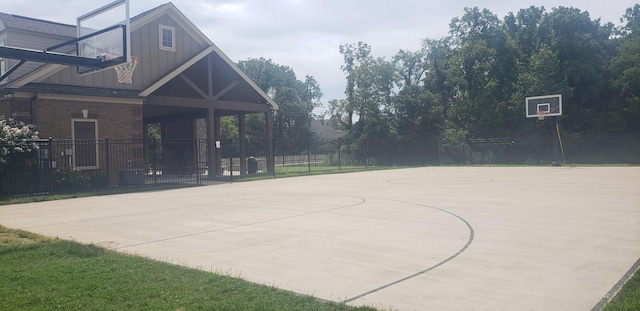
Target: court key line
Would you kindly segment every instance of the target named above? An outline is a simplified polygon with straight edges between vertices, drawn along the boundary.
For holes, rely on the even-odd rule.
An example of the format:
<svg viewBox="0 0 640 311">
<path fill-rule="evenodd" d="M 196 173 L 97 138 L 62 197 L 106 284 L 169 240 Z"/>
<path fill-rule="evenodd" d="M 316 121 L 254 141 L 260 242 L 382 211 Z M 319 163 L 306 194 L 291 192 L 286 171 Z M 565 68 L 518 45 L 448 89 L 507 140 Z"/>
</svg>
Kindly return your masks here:
<svg viewBox="0 0 640 311">
<path fill-rule="evenodd" d="M 453 255 L 438 263 L 425 269 L 405 277 L 378 287 L 353 297 L 346 299 L 341 303 L 348 303 L 374 293 L 416 277 L 435 269 L 447 263 L 457 257 L 465 251 L 466 251 L 473 241 L 474 240 L 475 232 L 471 224 L 459 215 L 441 208 L 409 202 L 387 199 L 380 199 L 384 200 L 406 204 L 421 206 L 441 211 L 451 215 L 462 221 L 469 228 L 469 237 L 465 245 Z"/>
</svg>

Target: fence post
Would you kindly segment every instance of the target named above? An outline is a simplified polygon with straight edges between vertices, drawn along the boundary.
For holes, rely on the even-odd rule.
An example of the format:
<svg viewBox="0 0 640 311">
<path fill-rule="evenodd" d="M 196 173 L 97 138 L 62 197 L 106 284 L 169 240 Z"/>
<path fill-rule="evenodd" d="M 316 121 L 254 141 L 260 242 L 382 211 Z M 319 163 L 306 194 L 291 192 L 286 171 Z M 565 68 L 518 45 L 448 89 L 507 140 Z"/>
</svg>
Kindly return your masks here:
<svg viewBox="0 0 640 311">
<path fill-rule="evenodd" d="M 273 164 L 272 171 L 274 178 L 276 177 L 276 160 L 275 156 L 276 154 L 276 147 L 279 145 L 275 143 L 279 140 L 277 139 L 272 139 L 272 147 L 267 149 L 271 151 L 271 156 L 273 160 Z M 279 144 L 282 145 L 282 143 Z M 268 144 L 268 139 L 267 142 Z"/>
<path fill-rule="evenodd" d="M 49 188 L 49 192 L 53 194 L 54 188 L 54 181 L 55 177 L 54 176 L 55 174 L 53 166 L 53 141 L 52 137 L 49 137 L 48 146 L 48 155 L 49 161 L 48 170 Z"/>
<path fill-rule="evenodd" d="M 341 147 L 340 138 L 337 139 L 338 149 L 338 165 L 340 171 L 341 169 Z"/>
<path fill-rule="evenodd" d="M 310 151 L 311 145 L 311 141 L 310 137 L 307 141 L 307 155 L 308 169 L 308 173 L 311 173 L 311 166 Z"/>
<path fill-rule="evenodd" d="M 229 143 L 228 145 L 229 147 L 229 164 L 230 178 L 230 182 L 233 182 L 233 159 L 234 153 L 233 146 L 233 142 L 232 138 L 230 138 L 228 139 Z"/>
<path fill-rule="evenodd" d="M 369 156 L 368 147 L 369 143 L 368 139 L 365 139 L 365 150 L 364 154 L 365 158 L 365 170 L 368 170 L 368 160 Z"/>
<path fill-rule="evenodd" d="M 151 163 L 151 168 L 153 172 L 154 182 L 154 184 L 157 184 L 157 176 L 158 158 L 157 141 L 155 137 L 151 137 L 153 138 L 150 138 L 150 150 L 152 153 L 150 161 Z"/>
<path fill-rule="evenodd" d="M 200 150 L 199 146 L 199 142 L 198 138 L 194 138 L 194 144 L 195 160 L 195 164 L 194 168 L 196 176 L 197 184 L 199 185 L 201 184 L 200 177 L 200 169 L 199 154 Z"/>
<path fill-rule="evenodd" d="M 107 136 L 105 139 L 105 150 L 106 172 L 107 186 L 111 185 L 110 184 L 110 156 L 109 143 L 109 139 Z"/>
</svg>

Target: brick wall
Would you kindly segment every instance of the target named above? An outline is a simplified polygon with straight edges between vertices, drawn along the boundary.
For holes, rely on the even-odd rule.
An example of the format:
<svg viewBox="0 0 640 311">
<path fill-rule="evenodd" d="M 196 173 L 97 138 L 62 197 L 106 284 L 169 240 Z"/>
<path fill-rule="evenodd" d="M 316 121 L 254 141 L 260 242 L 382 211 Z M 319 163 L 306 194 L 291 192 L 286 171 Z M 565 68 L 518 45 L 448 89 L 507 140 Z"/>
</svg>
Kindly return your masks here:
<svg viewBox="0 0 640 311">
<path fill-rule="evenodd" d="M 84 102 L 78 101 L 65 101 L 45 99 L 38 99 L 36 107 L 37 111 L 37 126 L 41 138 L 66 139 L 72 139 L 72 118 L 83 118 L 83 110 L 88 110 L 88 119 L 94 119 L 98 120 L 98 139 L 108 138 L 113 139 L 143 139 L 143 125 L 142 106 L 129 104 Z"/>
<path fill-rule="evenodd" d="M 17 120 L 22 121 L 28 124 L 31 123 L 31 108 L 29 99 L 19 98 L 11 98 L 0 101 L 0 116 L 4 115 L 6 119 L 15 116 Z"/>
<path fill-rule="evenodd" d="M 0 116 L 4 116 L 4 117 L 8 118 L 11 116 L 10 109 L 10 105 L 9 100 L 3 100 L 5 101 L 0 101 Z"/>
</svg>

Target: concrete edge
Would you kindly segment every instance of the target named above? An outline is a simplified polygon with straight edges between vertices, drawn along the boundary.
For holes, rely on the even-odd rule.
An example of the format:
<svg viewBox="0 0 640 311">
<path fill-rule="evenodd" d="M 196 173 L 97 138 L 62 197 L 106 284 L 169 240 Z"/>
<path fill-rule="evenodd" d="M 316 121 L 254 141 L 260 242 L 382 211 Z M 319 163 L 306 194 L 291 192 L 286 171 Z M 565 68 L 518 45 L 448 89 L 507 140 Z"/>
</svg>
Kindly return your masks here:
<svg viewBox="0 0 640 311">
<path fill-rule="evenodd" d="M 590 311 L 602 311 L 608 302 L 612 300 L 616 296 L 620 290 L 633 275 L 639 270 L 640 266 L 640 258 L 635 263 L 622 277 L 612 288 Z"/>
</svg>

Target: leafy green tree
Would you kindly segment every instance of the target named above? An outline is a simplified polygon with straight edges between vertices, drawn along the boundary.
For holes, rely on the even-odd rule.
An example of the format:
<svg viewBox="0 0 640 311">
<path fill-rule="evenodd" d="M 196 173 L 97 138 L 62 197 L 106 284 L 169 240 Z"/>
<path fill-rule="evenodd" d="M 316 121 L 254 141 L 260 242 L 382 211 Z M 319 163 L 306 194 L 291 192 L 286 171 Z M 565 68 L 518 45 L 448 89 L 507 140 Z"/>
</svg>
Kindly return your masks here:
<svg viewBox="0 0 640 311">
<path fill-rule="evenodd" d="M 344 111 L 346 116 L 345 125 L 347 130 L 350 130 L 354 123 L 354 115 L 358 114 L 358 119 L 364 119 L 364 106 L 361 101 L 361 99 L 356 97 L 361 97 L 363 92 L 359 89 L 364 87 L 362 76 L 367 73 L 366 67 L 368 63 L 372 61 L 371 51 L 371 47 L 367 44 L 363 42 L 358 42 L 357 45 L 349 44 L 339 46 L 339 51 L 343 56 L 344 64 L 340 67 L 346 75 L 347 82 L 345 91 L 346 97 L 342 110 Z"/>
<path fill-rule="evenodd" d="M 406 86 L 398 92 L 393 101 L 393 112 L 395 123 L 394 129 L 400 139 L 418 140 L 438 139 L 442 132 L 444 125 L 444 113 L 443 108 L 438 101 L 437 97 L 426 90 L 421 86 L 413 84 Z"/>
<path fill-rule="evenodd" d="M 438 100 L 442 107 L 445 117 L 448 116 L 449 108 L 453 106 L 458 88 L 451 77 L 453 62 L 454 51 L 452 45 L 450 37 L 445 37 L 438 40 L 426 39 L 422 41 L 422 54 L 424 58 L 425 74 L 422 81 L 426 90 L 438 97 Z"/>
<path fill-rule="evenodd" d="M 454 126 L 462 128 L 475 135 L 494 135 L 506 129 L 495 124 L 504 124 L 499 106 L 516 105 L 508 100 L 516 87 L 517 65 L 516 52 L 509 43 L 506 30 L 498 17 L 486 9 L 481 10 L 476 8 L 465 8 L 465 13 L 462 17 L 453 19 L 450 25 L 450 32 L 455 53 L 451 59 L 451 69 L 449 73 L 448 82 L 456 86 L 456 99 L 452 108 L 449 112 L 450 120 Z"/>
<path fill-rule="evenodd" d="M 612 87 L 616 90 L 619 100 L 618 111 L 624 115 L 625 121 L 625 127 L 627 131 L 636 132 L 640 132 L 640 4 L 637 4 L 633 7 L 627 9 L 623 19 L 627 22 L 618 32 L 620 36 L 618 39 L 619 43 L 616 55 L 612 60 L 609 66 L 609 70 L 613 76 L 612 83 Z"/>
<path fill-rule="evenodd" d="M 540 31 L 543 42 L 556 56 L 557 60 L 551 70 L 557 69 L 563 75 L 566 88 L 563 94 L 563 110 L 565 114 L 562 119 L 563 125 L 569 130 L 575 132 L 593 132 L 598 130 L 592 127 L 597 123 L 596 118 L 604 112 L 610 109 L 611 101 L 608 95 L 608 79 L 605 68 L 611 56 L 611 43 L 609 39 L 613 33 L 613 24 L 600 25 L 599 20 L 591 20 L 589 14 L 576 8 L 559 7 L 554 9 L 543 17 L 540 24 Z"/>
<path fill-rule="evenodd" d="M 393 58 L 393 63 L 395 66 L 395 70 L 401 78 L 397 83 L 400 88 L 406 86 L 415 85 L 420 83 L 427 69 L 425 63 L 423 51 L 418 51 L 414 52 L 403 50 L 401 49 Z"/>
<path fill-rule="evenodd" d="M 334 104 L 341 103 L 342 107 L 332 110 L 343 115 L 333 119 L 341 119 L 352 138 L 356 139 L 376 139 L 389 137 L 390 130 L 389 111 L 397 77 L 394 63 L 381 58 L 374 58 L 371 54 L 371 48 L 367 43 L 359 42 L 355 44 L 340 45 L 340 52 L 343 56 L 344 64 L 341 68 L 347 76 L 347 85 L 345 91 L 347 98 L 342 102 L 333 102 Z"/>
<path fill-rule="evenodd" d="M 346 75 L 345 100 L 330 100 L 328 112 L 331 122 L 348 131 L 353 139 L 393 137 L 413 139 L 436 136 L 449 145 L 463 146 L 467 137 L 497 137 L 540 134 L 540 124 L 524 118 L 524 100 L 527 96 L 563 94 L 563 116 L 557 119 L 565 130 L 576 133 L 640 132 L 640 30 L 640 4 L 627 10 L 623 18 L 627 23 L 616 32 L 612 24 L 590 19 L 589 13 L 576 8 L 558 7 L 548 11 L 543 7 L 531 6 L 505 16 L 502 20 L 487 9 L 465 8 L 463 16 L 452 18 L 449 36 L 436 40 L 427 38 L 423 41 L 421 50 L 413 52 L 400 49 L 390 62 L 373 56 L 369 45 L 363 42 L 339 46 L 344 62 L 341 68 Z"/>
<path fill-rule="evenodd" d="M 319 85 L 313 76 L 306 76 L 304 81 L 298 80 L 293 70 L 289 67 L 276 64 L 270 59 L 258 58 L 239 62 L 238 66 L 260 87 L 278 103 L 280 109 L 276 112 L 274 122 L 274 136 L 278 138 L 285 138 L 306 139 L 312 136 L 311 124 L 313 109 L 320 106 L 320 100 L 323 95 Z M 248 137 L 264 137 L 264 115 L 248 115 L 246 119 Z"/>
</svg>

